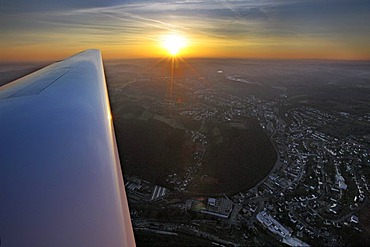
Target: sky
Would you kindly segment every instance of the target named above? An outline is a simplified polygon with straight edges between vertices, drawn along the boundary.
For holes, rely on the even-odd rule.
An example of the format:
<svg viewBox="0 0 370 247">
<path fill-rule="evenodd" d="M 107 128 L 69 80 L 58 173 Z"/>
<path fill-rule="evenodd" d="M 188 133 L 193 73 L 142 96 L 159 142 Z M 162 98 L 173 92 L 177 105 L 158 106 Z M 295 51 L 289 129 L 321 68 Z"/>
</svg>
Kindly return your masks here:
<svg viewBox="0 0 370 247">
<path fill-rule="evenodd" d="M 116 0 L 0 0 L 0 61 L 23 60 L 46 60 L 61 59 L 83 50 L 91 48 L 101 49 L 104 58 L 135 58 L 164 57 L 166 53 L 160 43 L 161 37 L 174 32 L 186 38 L 187 46 L 181 50 L 181 56 L 186 57 L 248 58 L 309 59 L 342 59 L 357 60 L 370 59 L 370 0 L 364 0 L 212 0 L 178 0 L 172 1 Z"/>
</svg>

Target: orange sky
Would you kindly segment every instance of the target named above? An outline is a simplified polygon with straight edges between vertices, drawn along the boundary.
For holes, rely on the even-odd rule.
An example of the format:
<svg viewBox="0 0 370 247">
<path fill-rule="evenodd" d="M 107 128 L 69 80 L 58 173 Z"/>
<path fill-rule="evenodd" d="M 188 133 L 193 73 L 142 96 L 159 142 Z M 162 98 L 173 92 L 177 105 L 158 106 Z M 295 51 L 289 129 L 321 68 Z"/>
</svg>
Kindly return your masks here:
<svg viewBox="0 0 370 247">
<path fill-rule="evenodd" d="M 129 3 L 125 1 L 97 1 L 93 3 L 84 0 L 76 1 L 65 0 L 61 3 L 52 4 L 47 1 L 26 1 L 21 5 L 14 1 L 9 1 L 1 4 L 2 15 L 0 16 L 1 32 L 0 61 L 31 60 L 54 60 L 61 59 L 83 50 L 92 48 L 101 49 L 104 59 L 119 58 L 136 58 L 161 57 L 169 55 L 160 42 L 162 35 L 177 33 L 187 38 L 187 47 L 183 48 L 180 55 L 186 57 L 270 58 L 289 59 L 303 58 L 314 59 L 342 59 L 359 60 L 370 59 L 370 18 L 368 14 L 370 4 L 362 1 L 340 1 L 336 3 L 316 1 L 282 1 L 273 4 L 269 1 L 218 1 L 217 5 L 209 1 L 148 1 L 140 0 Z"/>
</svg>

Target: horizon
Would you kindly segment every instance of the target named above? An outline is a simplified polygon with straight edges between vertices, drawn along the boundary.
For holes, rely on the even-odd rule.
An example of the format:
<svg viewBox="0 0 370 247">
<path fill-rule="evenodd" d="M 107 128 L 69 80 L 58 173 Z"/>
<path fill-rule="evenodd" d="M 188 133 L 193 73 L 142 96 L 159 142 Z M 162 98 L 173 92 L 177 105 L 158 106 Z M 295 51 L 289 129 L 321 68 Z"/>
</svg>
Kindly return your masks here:
<svg viewBox="0 0 370 247">
<path fill-rule="evenodd" d="M 111 0 L 107 1 L 67 0 L 62 3 L 51 3 L 47 1 L 34 1 L 17 0 L 0 3 L 0 23 L 2 31 L 0 61 L 53 61 L 63 59 L 83 50 L 93 47 L 102 51 L 104 59 L 132 59 L 166 57 L 168 53 L 161 40 L 165 35 L 179 35 L 187 40 L 187 44 L 179 50 L 179 56 L 186 58 L 254 59 L 305 60 L 346 60 L 365 61 L 370 60 L 370 21 L 370 2 L 360 0 L 351 2 L 340 0 L 332 2 L 287 0 L 279 2 L 267 1 L 240 1 L 236 0 L 226 1 L 149 1 L 143 0 L 135 1 Z"/>
<path fill-rule="evenodd" d="M 324 62 L 359 62 L 363 63 L 370 62 L 370 58 L 362 59 L 344 59 L 322 58 L 300 58 L 278 57 L 276 58 L 272 57 L 194 57 L 187 57 L 177 56 L 180 58 L 187 60 L 187 61 L 192 60 L 238 60 L 243 61 L 241 60 L 260 61 L 284 61 L 291 62 L 298 61 L 307 62 L 311 61 Z M 57 58 L 53 59 L 45 59 L 41 58 L 27 59 L 22 60 L 22 59 L 16 60 L 10 59 L 6 60 L 4 59 L 0 60 L 0 64 L 4 65 L 19 64 L 28 64 L 37 63 L 44 64 L 53 63 L 67 59 L 81 52 L 85 51 L 90 49 L 86 49 L 75 53 L 68 54 L 64 57 Z M 103 62 L 108 61 L 117 61 L 128 60 L 126 61 L 135 60 L 158 60 L 171 59 L 171 56 L 153 57 L 133 57 L 105 58 L 102 51 L 102 58 Z"/>
</svg>

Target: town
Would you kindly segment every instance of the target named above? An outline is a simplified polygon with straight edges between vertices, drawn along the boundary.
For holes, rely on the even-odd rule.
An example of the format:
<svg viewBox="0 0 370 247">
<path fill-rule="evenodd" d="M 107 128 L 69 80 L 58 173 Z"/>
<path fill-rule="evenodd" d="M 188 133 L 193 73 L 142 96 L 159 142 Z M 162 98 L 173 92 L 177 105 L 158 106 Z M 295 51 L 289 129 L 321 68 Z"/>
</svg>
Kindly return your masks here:
<svg viewBox="0 0 370 247">
<path fill-rule="evenodd" d="M 216 245 L 233 246 L 280 244 L 295 246 L 324 245 L 335 246 L 348 244 L 348 239 L 355 234 L 361 235 L 364 230 L 359 226 L 361 212 L 368 207 L 370 179 L 369 135 L 350 135 L 354 121 L 357 125 L 370 127 L 370 114 L 356 115 L 349 112 L 338 112 L 314 105 L 292 101 L 283 91 L 274 99 L 266 99 L 252 94 L 242 97 L 204 86 L 203 78 L 188 78 L 179 82 L 186 86 L 186 95 L 194 100 L 178 103 L 166 99 L 158 100 L 145 110 L 154 113 L 170 112 L 171 114 L 155 118 L 176 128 L 183 128 L 194 145 L 189 161 L 183 171 L 168 174 L 165 183 L 170 186 L 155 184 L 137 176 L 126 174 L 125 181 L 135 232 L 149 232 L 165 237 L 188 235 L 205 240 Z M 276 161 L 269 173 L 263 179 L 250 189 L 231 194 L 202 195 L 193 191 L 199 180 L 207 178 L 208 174 L 203 173 L 202 167 L 210 145 L 210 132 L 205 130 L 209 122 L 216 123 L 243 130 L 248 130 L 246 119 L 256 119 L 260 126 L 269 138 L 276 152 Z M 199 123 L 195 129 L 182 126 L 180 118 L 187 118 Z M 227 75 L 224 79 L 238 83 L 250 83 L 249 81 L 234 75 Z M 142 77 L 134 83 L 149 82 L 153 79 Z M 119 87 L 112 95 L 119 95 L 123 90 Z M 156 80 L 167 81 L 168 77 Z"/>
</svg>

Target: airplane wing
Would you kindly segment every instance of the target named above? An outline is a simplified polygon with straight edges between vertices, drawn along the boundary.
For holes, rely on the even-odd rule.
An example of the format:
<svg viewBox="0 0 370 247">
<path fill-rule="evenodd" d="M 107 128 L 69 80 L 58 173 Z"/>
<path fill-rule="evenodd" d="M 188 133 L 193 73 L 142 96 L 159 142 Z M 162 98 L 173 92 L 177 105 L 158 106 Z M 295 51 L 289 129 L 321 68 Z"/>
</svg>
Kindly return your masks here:
<svg viewBox="0 0 370 247">
<path fill-rule="evenodd" d="M 32 74 L 0 87 L 0 246 L 135 246 L 134 238 L 117 149 L 100 50 L 88 50 L 46 67 Z"/>
</svg>

